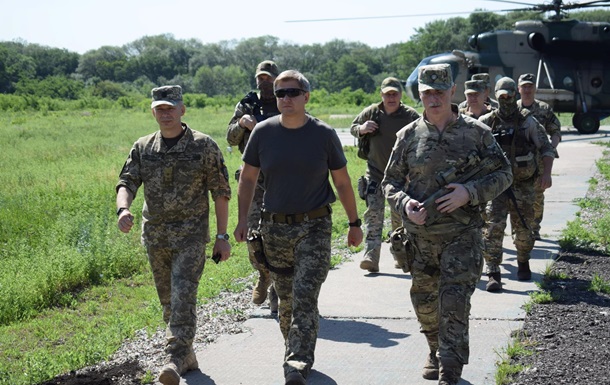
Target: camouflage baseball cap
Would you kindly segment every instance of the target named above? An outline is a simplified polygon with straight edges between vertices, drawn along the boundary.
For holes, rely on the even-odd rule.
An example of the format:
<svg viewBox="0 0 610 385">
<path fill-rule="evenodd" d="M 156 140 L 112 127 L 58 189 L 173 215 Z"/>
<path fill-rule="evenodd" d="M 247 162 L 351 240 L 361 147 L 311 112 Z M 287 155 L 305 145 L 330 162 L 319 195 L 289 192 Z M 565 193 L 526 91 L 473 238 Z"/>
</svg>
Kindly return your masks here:
<svg viewBox="0 0 610 385">
<path fill-rule="evenodd" d="M 482 80 L 470 80 L 465 82 L 465 94 L 472 93 L 483 93 L 487 87 L 487 84 Z"/>
<path fill-rule="evenodd" d="M 490 88 L 491 83 L 490 82 L 490 77 L 489 73 L 477 73 L 479 74 L 474 74 L 471 76 L 471 80 L 481 80 L 485 82 L 486 86 L 486 88 Z"/>
<path fill-rule="evenodd" d="M 531 73 L 527 73 L 521 75 L 518 80 L 518 84 L 519 86 L 525 84 L 535 84 L 535 79 L 536 81 L 535 75 Z"/>
<path fill-rule="evenodd" d="M 151 91 L 152 99 L 151 108 L 154 108 L 160 105 L 169 105 L 174 106 L 178 103 L 182 101 L 182 90 L 181 86 L 177 85 L 169 85 L 155 88 Z"/>
<path fill-rule="evenodd" d="M 503 77 L 496 82 L 495 89 L 495 95 L 497 99 L 501 95 L 507 94 L 513 97 L 516 93 L 517 88 L 514 80 L 508 77 Z"/>
<path fill-rule="evenodd" d="M 389 91 L 394 91 L 402 93 L 403 91 L 402 82 L 401 84 L 400 80 L 394 77 L 389 77 L 385 79 L 384 79 L 382 83 L 381 84 L 381 93 L 385 93 Z"/>
<path fill-rule="evenodd" d="M 275 62 L 269 60 L 265 60 L 257 65 L 255 76 L 256 77 L 257 77 L 262 74 L 265 74 L 271 76 L 275 78 L 279 75 L 279 71 L 277 66 Z"/>
<path fill-rule="evenodd" d="M 449 64 L 444 63 L 442 64 L 427 65 L 419 67 L 418 78 L 418 90 L 421 92 L 431 89 L 446 90 L 450 89 L 453 85 L 453 81 L 451 68 Z"/>
</svg>

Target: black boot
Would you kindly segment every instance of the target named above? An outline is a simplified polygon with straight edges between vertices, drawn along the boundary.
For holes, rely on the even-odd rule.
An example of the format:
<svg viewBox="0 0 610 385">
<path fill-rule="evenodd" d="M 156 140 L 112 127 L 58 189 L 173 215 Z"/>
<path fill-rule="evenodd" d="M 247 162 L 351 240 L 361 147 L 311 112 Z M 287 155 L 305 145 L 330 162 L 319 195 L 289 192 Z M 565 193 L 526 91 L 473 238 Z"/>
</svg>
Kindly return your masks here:
<svg viewBox="0 0 610 385">
<path fill-rule="evenodd" d="M 498 273 L 492 273 L 488 274 L 489 280 L 486 286 L 486 291 L 491 292 L 498 292 L 502 290 L 501 279 L 501 275 L 498 271 Z"/>
<path fill-rule="evenodd" d="M 440 358 L 439 361 L 440 366 L 439 373 L 439 385 L 457 385 L 461 377 L 463 366 L 457 359 L 451 358 Z"/>
<path fill-rule="evenodd" d="M 531 272 L 529 264 L 529 260 L 525 262 L 518 262 L 518 269 L 517 276 L 519 281 L 526 281 L 531 280 Z"/>
</svg>

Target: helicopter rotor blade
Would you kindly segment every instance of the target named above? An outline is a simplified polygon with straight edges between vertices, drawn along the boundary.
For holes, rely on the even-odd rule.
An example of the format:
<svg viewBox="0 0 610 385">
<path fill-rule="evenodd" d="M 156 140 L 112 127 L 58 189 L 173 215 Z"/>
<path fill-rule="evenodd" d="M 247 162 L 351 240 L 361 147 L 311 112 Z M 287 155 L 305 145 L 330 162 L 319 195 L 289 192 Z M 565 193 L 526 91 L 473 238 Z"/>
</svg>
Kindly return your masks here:
<svg viewBox="0 0 610 385">
<path fill-rule="evenodd" d="M 440 13 L 418 14 L 396 15 L 374 16 L 351 17 L 337 18 L 311 19 L 303 19 L 287 20 L 284 22 L 290 23 L 313 22 L 321 22 L 344 21 L 360 20 L 381 19 L 399 18 L 418 17 L 443 16 L 456 15 L 460 15 L 478 13 L 508 12 L 513 11 L 513 9 L 507 9 L 505 10 L 482 10 L 468 11 L 452 12 Z"/>
</svg>

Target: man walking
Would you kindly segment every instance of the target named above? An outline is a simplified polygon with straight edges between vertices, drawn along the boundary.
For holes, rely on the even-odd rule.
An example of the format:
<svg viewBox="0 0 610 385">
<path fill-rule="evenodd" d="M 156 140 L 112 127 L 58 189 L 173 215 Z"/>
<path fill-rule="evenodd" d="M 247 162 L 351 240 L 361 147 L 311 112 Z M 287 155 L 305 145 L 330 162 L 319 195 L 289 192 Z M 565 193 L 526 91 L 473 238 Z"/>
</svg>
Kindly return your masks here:
<svg viewBox="0 0 610 385">
<path fill-rule="evenodd" d="M 409 123 L 419 118 L 419 114 L 412 108 L 405 105 L 401 102 L 403 90 L 401 82 L 393 77 L 388 77 L 381 83 L 381 103 L 374 104 L 366 108 L 354 119 L 350 130 L 352 135 L 358 138 L 368 136 L 369 146 L 369 151 L 367 155 L 367 166 L 364 178 L 364 186 L 362 193 L 366 202 L 367 209 L 363 215 L 366 232 L 366 245 L 363 258 L 360 264 L 361 269 L 374 273 L 378 272 L 384 223 L 385 205 L 386 200 L 381 187 L 381 181 L 394 144 L 396 140 L 396 133 Z M 392 232 L 402 225 L 400 214 L 391 208 L 391 226 Z M 397 267 L 402 268 L 396 261 Z"/>
</svg>

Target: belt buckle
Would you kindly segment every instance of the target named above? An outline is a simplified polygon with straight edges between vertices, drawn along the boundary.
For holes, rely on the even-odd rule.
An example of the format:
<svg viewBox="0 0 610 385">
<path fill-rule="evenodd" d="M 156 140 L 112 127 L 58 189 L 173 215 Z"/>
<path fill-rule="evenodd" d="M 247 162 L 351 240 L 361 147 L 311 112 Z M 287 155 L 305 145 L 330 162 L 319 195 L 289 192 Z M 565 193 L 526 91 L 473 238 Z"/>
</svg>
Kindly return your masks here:
<svg viewBox="0 0 610 385">
<path fill-rule="evenodd" d="M 291 224 L 296 223 L 296 215 L 294 214 L 286 214 L 285 217 L 285 223 L 287 224 Z"/>
</svg>

